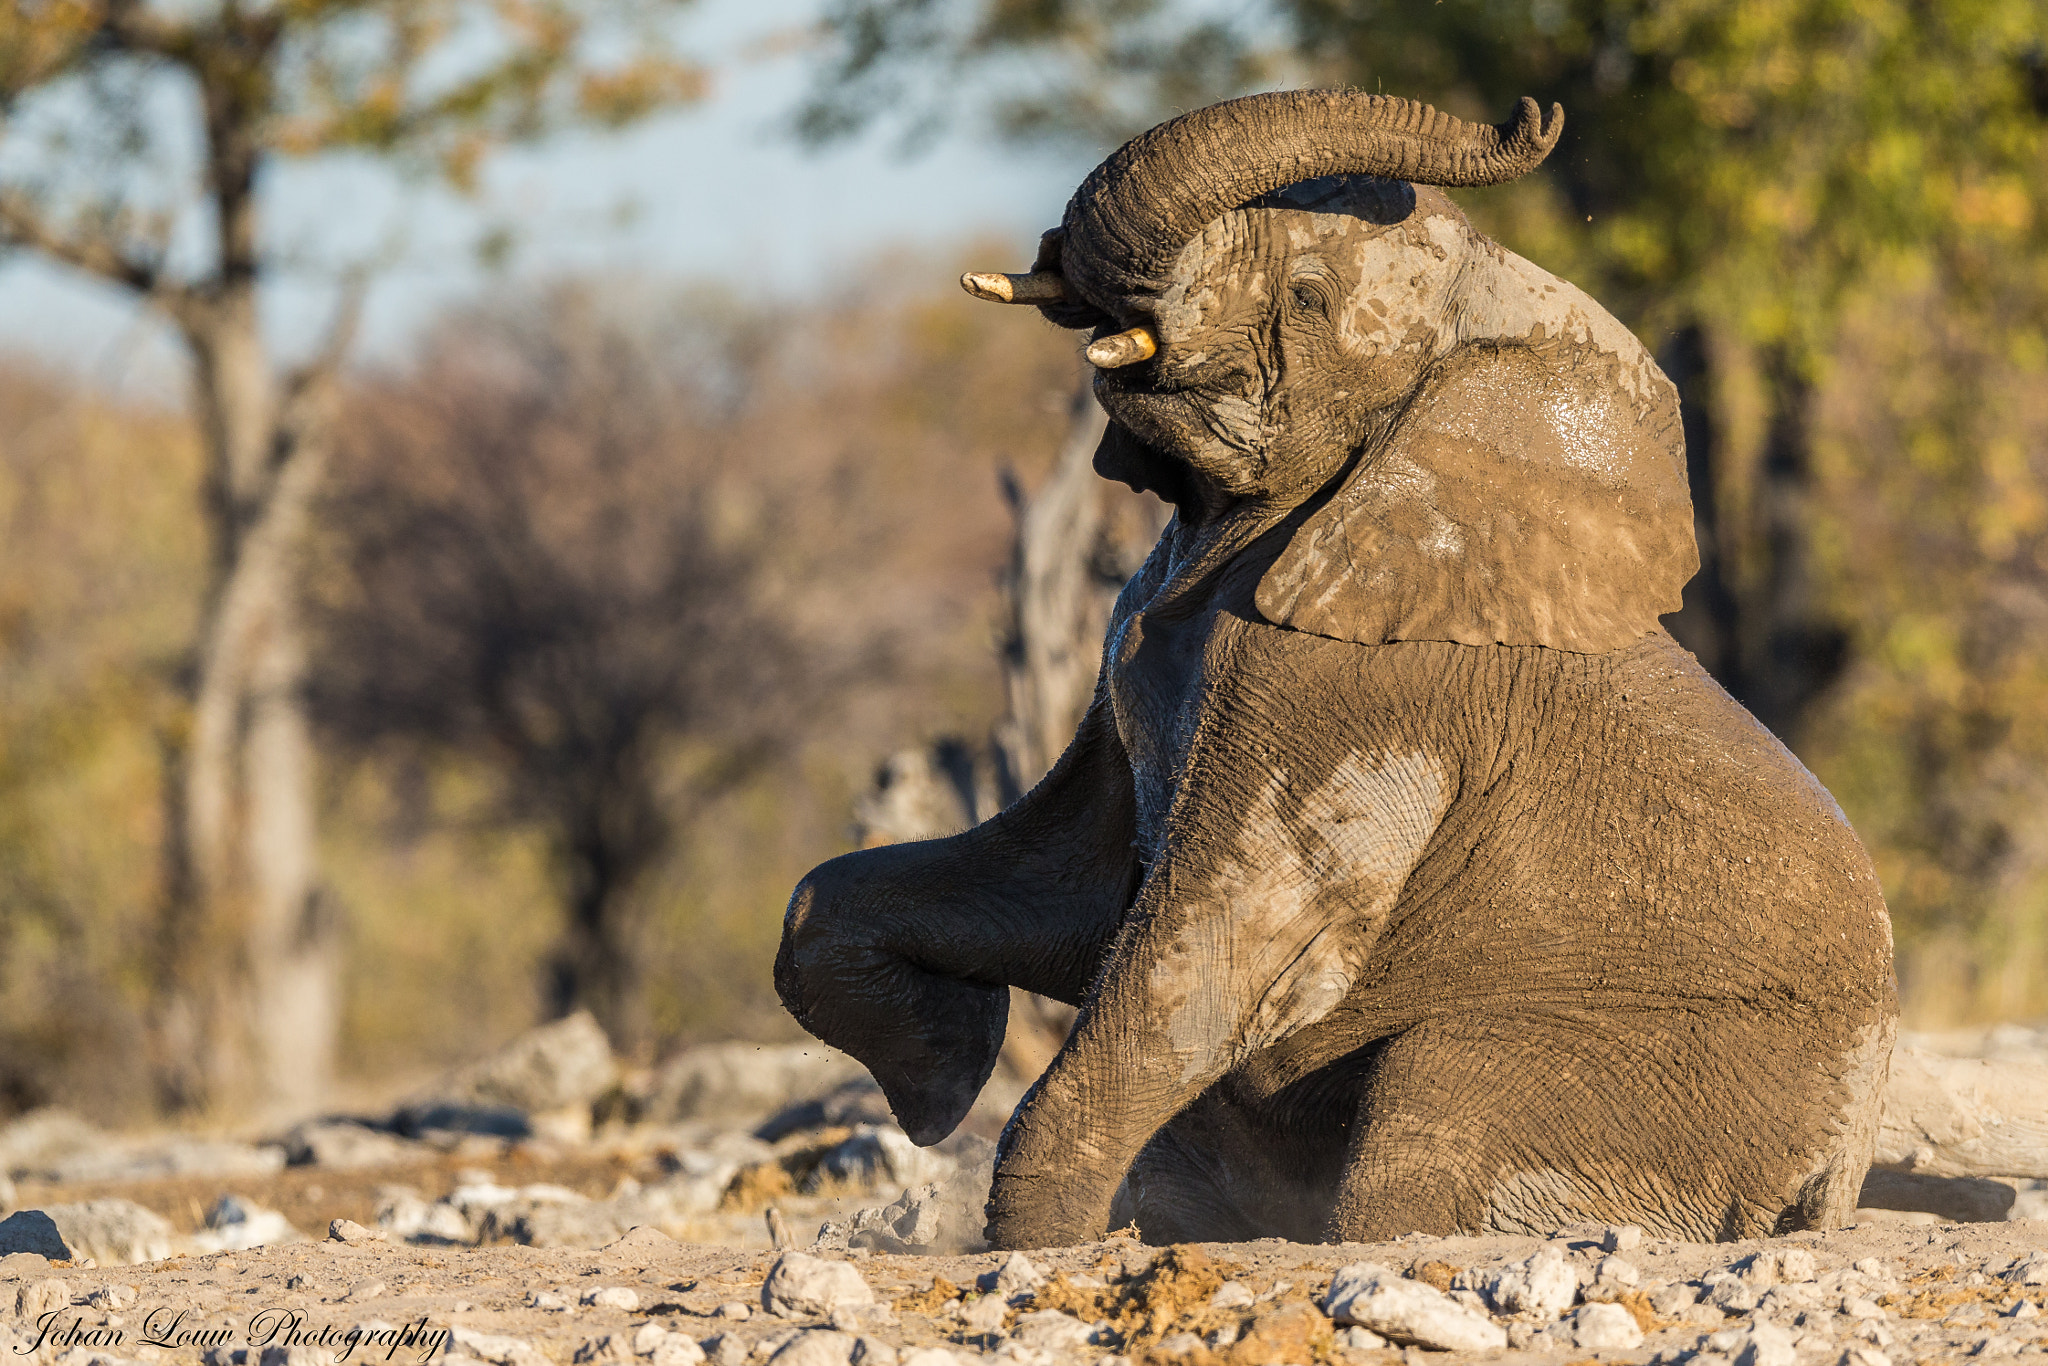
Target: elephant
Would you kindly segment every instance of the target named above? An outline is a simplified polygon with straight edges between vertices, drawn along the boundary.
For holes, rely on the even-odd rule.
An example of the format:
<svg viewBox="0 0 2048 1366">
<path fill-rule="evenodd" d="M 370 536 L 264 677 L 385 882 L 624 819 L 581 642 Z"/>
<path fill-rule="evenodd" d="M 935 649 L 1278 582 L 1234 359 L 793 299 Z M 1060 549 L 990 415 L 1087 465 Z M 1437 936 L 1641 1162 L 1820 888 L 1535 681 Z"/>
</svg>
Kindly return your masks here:
<svg viewBox="0 0 2048 1366">
<path fill-rule="evenodd" d="M 1014 806 L 953 837 L 849 853 L 811 870 L 791 897 L 774 968 L 778 994 L 800 1025 L 867 1065 L 911 1138 L 930 1145 L 954 1130 L 992 1071 L 1014 985 L 1079 1007 L 1072 1034 L 1003 1130 L 986 1215 L 995 1248 L 1071 1246 L 1133 1221 L 1147 1242 L 1259 1238 L 1352 1241 L 1635 1223 L 1654 1236 L 1721 1241 L 1839 1225 L 1854 1208 L 1871 1155 L 1897 1019 L 1889 918 L 1872 864 L 1830 793 L 1661 626 L 1698 567 L 1677 392 L 1636 337 L 1588 296 L 1480 234 L 1443 191 L 1522 175 L 1556 144 L 1564 112 L 1526 99 L 1503 125 L 1470 124 L 1409 100 L 1342 90 L 1252 95 L 1179 116 L 1130 141 L 1086 178 L 1028 274 L 968 276 L 967 288 L 1090 333 L 1096 397 L 1109 416 L 1096 470 L 1171 502 L 1174 517 L 1116 604 L 1093 703 L 1057 766 Z"/>
</svg>

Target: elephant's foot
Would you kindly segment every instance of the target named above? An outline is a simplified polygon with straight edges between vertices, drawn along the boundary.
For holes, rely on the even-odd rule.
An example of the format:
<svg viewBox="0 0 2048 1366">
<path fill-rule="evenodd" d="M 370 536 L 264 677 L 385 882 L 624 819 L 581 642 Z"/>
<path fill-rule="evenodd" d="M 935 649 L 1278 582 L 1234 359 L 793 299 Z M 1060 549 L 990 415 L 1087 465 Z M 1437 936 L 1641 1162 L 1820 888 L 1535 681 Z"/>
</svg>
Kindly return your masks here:
<svg viewBox="0 0 2048 1366">
<path fill-rule="evenodd" d="M 1028 1174 L 998 1166 L 987 1207 L 988 1221 L 985 1236 L 995 1250 L 1023 1250 L 1071 1246 L 1101 1239 L 1107 1233 L 1108 1211 L 1115 1187 L 1097 1197 L 1091 1188 L 1097 1184 L 1074 1173 Z"/>
</svg>

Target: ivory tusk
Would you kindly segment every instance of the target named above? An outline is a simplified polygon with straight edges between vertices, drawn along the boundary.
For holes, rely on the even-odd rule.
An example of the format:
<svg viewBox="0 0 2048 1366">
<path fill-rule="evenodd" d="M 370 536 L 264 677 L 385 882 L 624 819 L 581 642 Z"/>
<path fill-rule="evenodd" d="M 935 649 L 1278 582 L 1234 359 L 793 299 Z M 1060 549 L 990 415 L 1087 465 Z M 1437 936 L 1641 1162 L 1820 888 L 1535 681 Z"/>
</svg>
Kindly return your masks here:
<svg viewBox="0 0 2048 1366">
<path fill-rule="evenodd" d="M 1094 342 L 1085 350 L 1085 357 L 1093 365 L 1102 369 L 1118 368 L 1147 360 L 1157 353 L 1157 342 L 1147 327 L 1140 325 Z"/>
<path fill-rule="evenodd" d="M 1057 272 L 1046 271 L 1027 274 L 1007 274 L 992 272 L 968 272 L 961 277 L 961 285 L 966 292 L 984 301 L 1034 305 L 1065 301 L 1067 294 L 1063 277 Z"/>
</svg>

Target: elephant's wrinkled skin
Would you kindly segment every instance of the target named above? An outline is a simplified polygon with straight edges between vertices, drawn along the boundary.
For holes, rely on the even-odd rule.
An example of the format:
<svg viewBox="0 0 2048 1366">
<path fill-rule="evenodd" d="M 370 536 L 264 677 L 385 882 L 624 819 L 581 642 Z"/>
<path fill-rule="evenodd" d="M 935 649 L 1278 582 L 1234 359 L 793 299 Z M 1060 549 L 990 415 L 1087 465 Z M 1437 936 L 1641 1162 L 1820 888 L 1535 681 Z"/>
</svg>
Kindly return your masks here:
<svg viewBox="0 0 2048 1366">
<path fill-rule="evenodd" d="M 1202 221 L 1148 285 L 1141 247 L 1107 257 L 1084 190 L 1039 262 L 1068 282 L 1058 320 L 1155 335 L 1157 358 L 1101 372 L 1096 392 L 1112 419 L 1097 469 L 1169 496 L 1179 514 L 1117 605 L 1097 696 L 1068 753 L 1035 791 L 991 822 L 950 838 L 850 854 L 813 870 L 791 901 L 775 975 L 784 1002 L 807 1028 L 868 1064 L 912 1137 L 929 1144 L 953 1129 L 993 1067 L 1012 983 L 1082 1007 L 1075 1033 L 1005 1131 L 988 1217 L 996 1246 L 1070 1245 L 1134 1217 L 1147 1239 L 1386 1239 L 1411 1231 L 1546 1231 L 1574 1221 L 1637 1222 L 1658 1235 L 1723 1239 L 1837 1223 L 1852 1209 L 1868 1161 L 1895 1024 L 1888 920 L 1870 863 L 1828 793 L 1657 625 L 1696 566 L 1674 390 L 1633 337 L 1582 293 L 1484 239 L 1435 188 L 1356 174 L 1298 183 Z"/>
</svg>

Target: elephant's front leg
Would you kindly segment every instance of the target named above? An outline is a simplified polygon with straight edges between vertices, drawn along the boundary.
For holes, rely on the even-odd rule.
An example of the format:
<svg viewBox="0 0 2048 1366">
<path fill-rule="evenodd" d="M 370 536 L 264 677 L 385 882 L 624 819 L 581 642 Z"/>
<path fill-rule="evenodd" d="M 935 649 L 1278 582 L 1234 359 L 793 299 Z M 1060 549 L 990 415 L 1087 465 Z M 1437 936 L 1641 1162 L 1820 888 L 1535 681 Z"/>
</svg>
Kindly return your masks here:
<svg viewBox="0 0 2048 1366">
<path fill-rule="evenodd" d="M 1044 1247 L 1087 1241 L 1105 1233 L 1111 1198 L 1137 1153 L 1157 1130 L 1239 1062 L 1327 1015 L 1351 990 L 1395 899 L 1445 809 L 1449 784 L 1440 765 L 1420 754 L 1350 753 L 1333 761 L 1304 756 L 1286 773 L 1266 759 L 1234 765 L 1223 755 L 1200 767 L 1203 791 L 1183 793 L 1165 845 L 1117 939 L 1109 965 L 1066 1047 L 1020 1108 L 1003 1137 L 989 1209 L 989 1237 L 997 1247 Z"/>
</svg>

